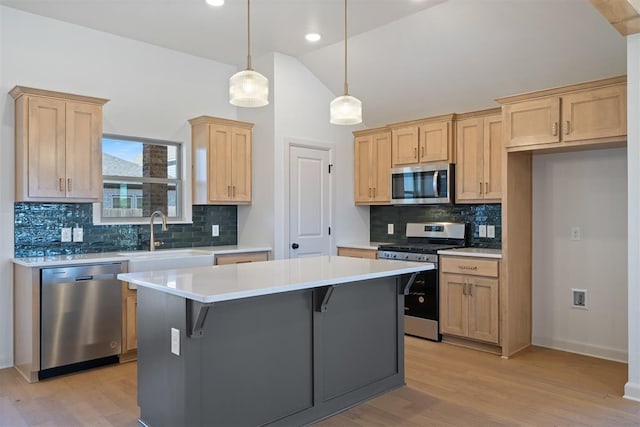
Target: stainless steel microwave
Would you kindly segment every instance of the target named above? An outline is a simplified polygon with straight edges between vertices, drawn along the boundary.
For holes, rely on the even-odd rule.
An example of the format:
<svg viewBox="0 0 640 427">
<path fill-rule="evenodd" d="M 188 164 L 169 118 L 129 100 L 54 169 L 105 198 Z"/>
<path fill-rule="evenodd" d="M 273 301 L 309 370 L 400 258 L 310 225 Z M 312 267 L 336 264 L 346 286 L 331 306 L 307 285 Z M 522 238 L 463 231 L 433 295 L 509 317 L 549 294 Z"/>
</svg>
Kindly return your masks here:
<svg viewBox="0 0 640 427">
<path fill-rule="evenodd" d="M 436 164 L 427 164 L 413 167 L 395 168 L 391 168 L 391 203 L 399 205 L 404 204 L 445 204 L 454 202 L 454 164 L 438 163 Z"/>
</svg>

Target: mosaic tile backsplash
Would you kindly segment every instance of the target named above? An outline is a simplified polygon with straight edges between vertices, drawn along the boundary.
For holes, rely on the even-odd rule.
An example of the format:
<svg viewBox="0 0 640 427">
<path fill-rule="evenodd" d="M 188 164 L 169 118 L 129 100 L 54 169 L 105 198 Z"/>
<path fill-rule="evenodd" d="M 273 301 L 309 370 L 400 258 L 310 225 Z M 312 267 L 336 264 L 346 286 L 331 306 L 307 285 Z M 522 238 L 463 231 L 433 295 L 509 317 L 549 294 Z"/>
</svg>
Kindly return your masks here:
<svg viewBox="0 0 640 427">
<path fill-rule="evenodd" d="M 92 225 L 92 203 L 76 204 L 51 203 L 14 203 L 15 257 L 45 256 L 124 251 L 149 249 L 150 225 Z M 237 206 L 219 206 L 195 205 L 192 211 L 192 224 L 169 224 L 167 232 L 161 231 L 160 220 L 156 218 L 155 233 L 156 241 L 163 241 L 162 249 L 228 245 L 237 245 Z M 83 242 L 61 242 L 61 227 L 83 227 Z M 220 237 L 211 237 L 211 227 L 214 223 L 220 225 Z"/>
<path fill-rule="evenodd" d="M 439 205 L 417 206 L 370 206 L 370 240 L 374 242 L 399 243 L 406 241 L 406 223 L 411 222 L 464 222 L 469 224 L 469 246 L 501 249 L 501 204 L 485 204 L 483 205 Z M 495 238 L 491 239 L 478 237 L 478 225 L 495 225 Z M 387 234 L 387 224 L 394 224 L 394 235 Z"/>
</svg>

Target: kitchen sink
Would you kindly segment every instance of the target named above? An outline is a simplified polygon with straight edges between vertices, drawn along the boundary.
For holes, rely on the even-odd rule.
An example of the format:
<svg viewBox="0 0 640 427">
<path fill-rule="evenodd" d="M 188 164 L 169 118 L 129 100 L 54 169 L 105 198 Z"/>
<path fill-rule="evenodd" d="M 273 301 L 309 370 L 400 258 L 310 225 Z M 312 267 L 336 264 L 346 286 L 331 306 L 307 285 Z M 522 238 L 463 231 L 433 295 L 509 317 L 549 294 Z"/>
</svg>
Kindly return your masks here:
<svg viewBox="0 0 640 427">
<path fill-rule="evenodd" d="M 214 260 L 214 256 L 212 252 L 189 249 L 180 249 L 176 250 L 163 250 L 144 252 L 124 252 L 118 254 L 128 258 L 128 272 L 132 273 L 137 272 L 141 272 L 162 270 L 191 267 L 208 266 L 213 265 Z M 130 283 L 128 288 L 136 289 L 135 285 Z"/>
</svg>

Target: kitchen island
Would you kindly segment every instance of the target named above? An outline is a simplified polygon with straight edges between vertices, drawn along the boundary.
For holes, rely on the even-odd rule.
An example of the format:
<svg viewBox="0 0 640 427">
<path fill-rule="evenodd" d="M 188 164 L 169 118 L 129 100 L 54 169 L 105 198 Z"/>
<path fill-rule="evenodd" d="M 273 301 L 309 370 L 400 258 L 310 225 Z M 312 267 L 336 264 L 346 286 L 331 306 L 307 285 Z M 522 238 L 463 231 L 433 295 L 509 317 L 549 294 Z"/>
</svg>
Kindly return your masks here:
<svg viewBox="0 0 640 427">
<path fill-rule="evenodd" d="M 122 274 L 118 278 L 138 285 L 138 400 L 141 422 L 149 426 L 198 426 L 303 425 L 329 416 L 363 401 L 404 384 L 403 295 L 414 273 L 434 268 L 432 264 L 326 256 L 241 264 Z"/>
</svg>

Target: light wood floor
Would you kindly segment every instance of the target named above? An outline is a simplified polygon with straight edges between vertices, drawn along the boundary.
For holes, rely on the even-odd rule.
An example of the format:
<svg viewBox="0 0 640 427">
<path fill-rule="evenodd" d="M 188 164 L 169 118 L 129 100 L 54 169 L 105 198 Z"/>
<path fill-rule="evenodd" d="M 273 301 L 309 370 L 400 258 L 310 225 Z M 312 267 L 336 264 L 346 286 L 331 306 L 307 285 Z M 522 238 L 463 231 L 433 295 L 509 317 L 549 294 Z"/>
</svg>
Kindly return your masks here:
<svg viewBox="0 0 640 427">
<path fill-rule="evenodd" d="M 569 425 L 596 426 L 640 426 L 640 403 L 621 399 L 627 376 L 627 365 L 558 351 L 534 347 L 508 360 L 492 355 L 449 345 L 406 337 L 406 386 L 376 398 L 317 424 L 323 427 L 380 426 L 478 426 L 525 425 L 546 426 Z M 136 403 L 136 363 L 126 363 L 56 378 L 28 385 L 13 368 L 0 370 L 0 426 L 136 426 L 139 412 Z"/>
</svg>

